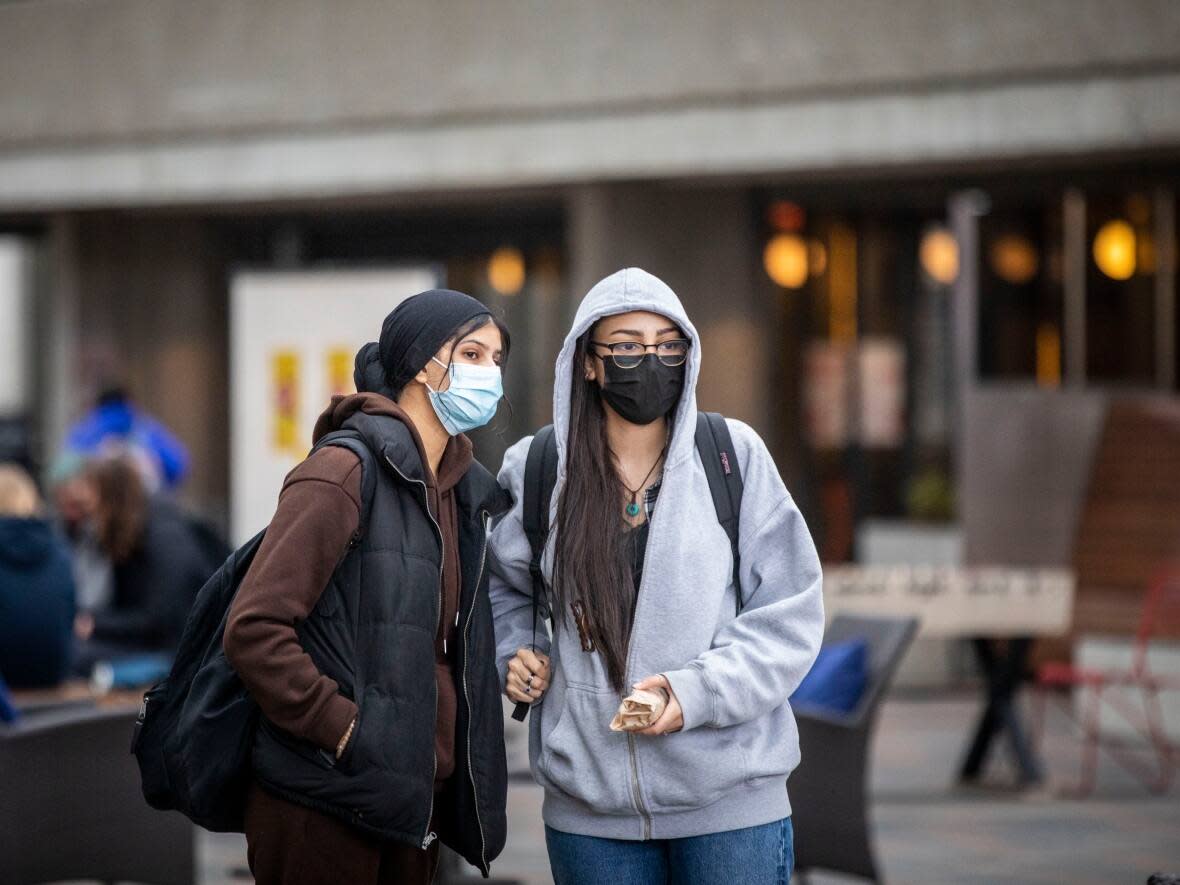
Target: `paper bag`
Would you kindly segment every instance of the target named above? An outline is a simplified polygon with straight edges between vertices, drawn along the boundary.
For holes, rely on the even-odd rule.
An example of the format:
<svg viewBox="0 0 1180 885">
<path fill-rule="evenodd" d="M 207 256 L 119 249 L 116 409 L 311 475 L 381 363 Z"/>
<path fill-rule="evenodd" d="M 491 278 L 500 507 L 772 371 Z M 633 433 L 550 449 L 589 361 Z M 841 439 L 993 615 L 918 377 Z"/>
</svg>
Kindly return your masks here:
<svg viewBox="0 0 1180 885">
<path fill-rule="evenodd" d="M 663 713 L 668 701 L 668 695 L 665 689 L 658 688 L 653 690 L 636 690 L 630 695 L 624 698 L 610 724 L 611 731 L 634 731 L 646 728 L 655 723 Z"/>
</svg>

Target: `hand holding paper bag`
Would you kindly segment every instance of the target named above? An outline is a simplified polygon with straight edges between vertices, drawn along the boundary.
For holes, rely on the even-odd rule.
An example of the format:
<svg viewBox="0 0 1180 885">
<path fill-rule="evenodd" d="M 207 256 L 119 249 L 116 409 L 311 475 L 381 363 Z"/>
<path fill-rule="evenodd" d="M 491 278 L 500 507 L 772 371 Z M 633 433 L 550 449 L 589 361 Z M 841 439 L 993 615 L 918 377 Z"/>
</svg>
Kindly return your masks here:
<svg viewBox="0 0 1180 885">
<path fill-rule="evenodd" d="M 668 694 L 665 689 L 657 687 L 650 689 L 637 689 L 624 698 L 610 724 L 611 731 L 638 731 L 653 725 L 663 713 L 668 701 Z"/>
</svg>

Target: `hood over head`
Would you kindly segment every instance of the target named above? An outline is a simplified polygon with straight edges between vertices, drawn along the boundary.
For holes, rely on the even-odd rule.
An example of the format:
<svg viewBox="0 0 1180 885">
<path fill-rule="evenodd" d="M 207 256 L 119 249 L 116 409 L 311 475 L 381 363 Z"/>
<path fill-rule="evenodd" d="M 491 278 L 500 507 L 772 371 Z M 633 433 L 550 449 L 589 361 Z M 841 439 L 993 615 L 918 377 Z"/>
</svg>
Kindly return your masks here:
<svg viewBox="0 0 1180 885">
<path fill-rule="evenodd" d="M 636 311 L 646 311 L 667 317 L 678 325 L 692 344 L 685 367 L 684 388 L 672 421 L 672 438 L 667 459 L 668 468 L 693 455 L 694 432 L 681 432 L 683 427 L 695 428 L 697 411 L 696 390 L 702 357 L 699 336 L 678 297 L 668 285 L 653 275 L 639 268 L 626 268 L 608 276 L 593 286 L 582 301 L 556 362 L 553 407 L 555 433 L 558 450 L 558 474 L 564 474 L 570 417 L 570 391 L 577 340 L 603 317 Z"/>
<path fill-rule="evenodd" d="M 54 542 L 52 528 L 48 521 L 38 518 L 0 517 L 0 560 L 14 567 L 23 569 L 39 565 L 51 554 Z"/>
</svg>

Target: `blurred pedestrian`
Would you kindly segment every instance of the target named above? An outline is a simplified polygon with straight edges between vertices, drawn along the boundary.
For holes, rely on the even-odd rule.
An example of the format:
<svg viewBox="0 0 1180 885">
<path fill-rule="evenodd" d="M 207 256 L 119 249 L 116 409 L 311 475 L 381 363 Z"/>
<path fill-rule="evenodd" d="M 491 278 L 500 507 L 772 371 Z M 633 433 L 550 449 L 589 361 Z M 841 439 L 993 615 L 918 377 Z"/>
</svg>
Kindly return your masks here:
<svg viewBox="0 0 1180 885">
<path fill-rule="evenodd" d="M 500 477 L 517 503 L 491 534 L 492 596 L 500 671 L 509 699 L 533 704 L 530 767 L 545 791 L 543 813 L 552 872 L 557 885 L 594 885 L 615 881 L 680 885 L 736 882 L 765 885 L 788 882 L 793 861 L 793 837 L 786 781 L 799 759 L 797 728 L 787 699 L 810 668 L 820 646 L 824 626 L 820 565 L 811 537 L 762 440 L 748 425 L 726 419 L 726 446 L 716 445 L 708 468 L 696 444 L 700 340 L 679 299 L 663 281 L 633 267 L 602 280 L 584 298 L 557 362 L 554 402 L 555 520 L 542 566 L 553 619 L 554 640 L 536 635 L 530 543 L 525 531 L 524 477 L 531 439 L 508 450 Z M 716 512 L 709 474 L 713 464 L 728 475 L 736 465 L 744 482 L 739 519 L 740 569 Z M 624 697 L 636 692 L 654 720 L 607 727 Z"/>
<path fill-rule="evenodd" d="M 75 582 L 77 589 L 77 607 L 84 611 L 92 611 L 108 606 L 111 596 L 111 564 L 99 543 L 95 526 L 95 514 L 97 503 L 95 484 L 86 475 L 87 459 L 75 452 L 58 458 L 51 472 L 52 495 L 56 519 L 71 549 Z"/>
<path fill-rule="evenodd" d="M 288 475 L 264 539 L 230 609 L 223 648 L 263 713 L 252 753 L 256 782 L 246 799 L 245 822 L 250 867 L 259 883 L 428 883 L 434 878 L 442 840 L 485 874 L 506 840 L 506 763 L 485 562 L 487 519 L 508 505 L 493 476 L 476 462 L 466 433 L 491 421 L 502 395 L 501 369 L 510 347 L 507 330 L 476 300 L 455 291 L 431 290 L 406 300 L 385 319 L 379 342 L 366 345 L 356 357 L 357 395 L 335 397 L 315 425 L 315 442 L 340 430 L 361 453 L 341 443 L 322 445 Z"/>
<path fill-rule="evenodd" d="M 176 488 L 186 478 L 189 467 L 189 456 L 184 444 L 160 422 L 135 406 L 124 388 L 113 386 L 100 393 L 96 406 L 71 427 L 66 436 L 65 453 L 88 458 L 110 452 L 112 448 L 124 451 L 140 461 L 148 480 L 149 491 Z"/>
<path fill-rule="evenodd" d="M 139 654 L 173 650 L 178 643 L 191 602 L 216 565 L 210 562 L 187 517 L 172 500 L 150 495 L 137 465 L 125 454 L 97 458 L 84 470 L 83 481 L 91 485 L 94 532 L 100 548 L 112 565 L 110 602 L 100 608 L 78 614 L 75 630 L 80 641 L 77 670 L 87 676 L 95 663 Z"/>
<path fill-rule="evenodd" d="M 58 684 L 68 676 L 73 645 L 73 624 L 75 612 L 75 589 L 68 552 L 64 542 L 57 537 L 45 516 L 34 482 L 24 470 L 14 465 L 4 464 L 0 466 L 0 673 L 12 688 L 46 687 Z"/>
</svg>

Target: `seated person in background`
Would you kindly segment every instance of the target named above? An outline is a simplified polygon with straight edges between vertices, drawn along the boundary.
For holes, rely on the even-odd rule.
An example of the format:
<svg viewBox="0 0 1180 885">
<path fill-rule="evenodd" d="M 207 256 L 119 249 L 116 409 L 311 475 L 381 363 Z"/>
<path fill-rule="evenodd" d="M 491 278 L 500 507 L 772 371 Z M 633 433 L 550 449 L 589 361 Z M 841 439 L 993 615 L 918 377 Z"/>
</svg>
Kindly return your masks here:
<svg viewBox="0 0 1180 885">
<path fill-rule="evenodd" d="M 57 459 L 50 472 L 53 502 L 56 520 L 70 547 L 77 593 L 76 598 L 78 608 L 85 611 L 93 611 L 104 607 L 109 603 L 111 595 L 111 565 L 98 543 L 94 522 L 94 516 L 97 505 L 94 483 L 86 476 L 87 459 L 75 454 L 67 454 Z"/>
<path fill-rule="evenodd" d="M 146 485 L 133 460 L 123 454 L 98 458 L 87 467 L 85 477 L 92 484 L 95 495 L 94 525 L 99 545 L 112 564 L 111 599 L 105 607 L 78 615 L 75 627 L 80 641 L 76 671 L 87 676 L 95 663 L 146 653 L 175 650 L 190 607 L 196 595 L 218 563 L 211 563 L 188 519 L 171 500 L 148 496 Z"/>
<path fill-rule="evenodd" d="M 67 547 L 54 533 L 50 524 L 41 514 L 41 504 L 34 482 L 22 468 L 10 464 L 0 464 L 0 672 L 11 688 L 47 687 L 59 684 L 69 673 L 73 643 L 73 624 L 75 613 L 75 586 Z"/>
</svg>

